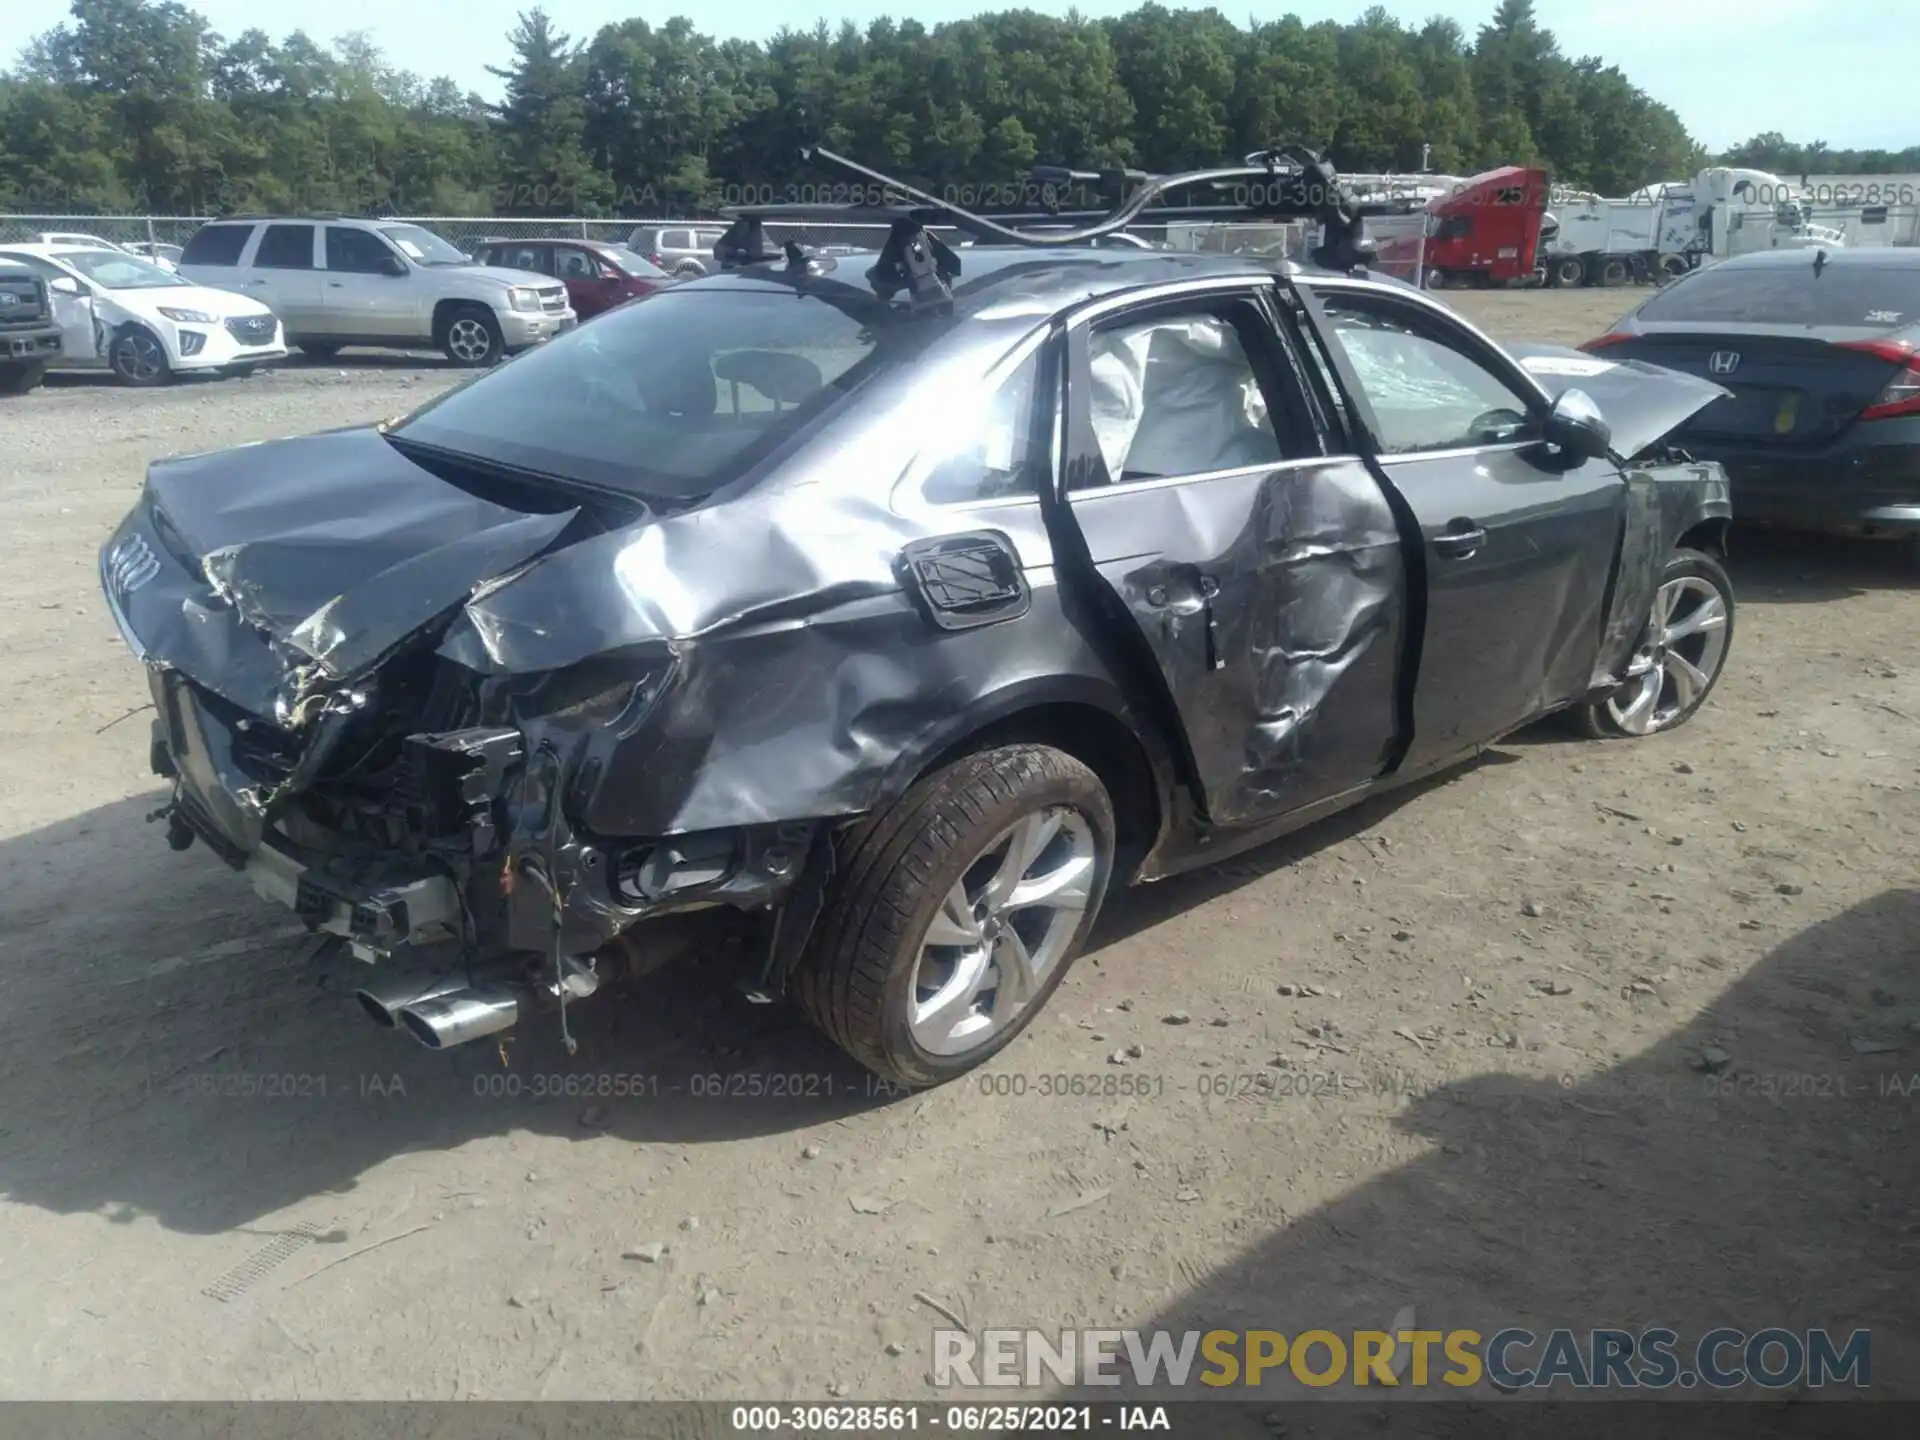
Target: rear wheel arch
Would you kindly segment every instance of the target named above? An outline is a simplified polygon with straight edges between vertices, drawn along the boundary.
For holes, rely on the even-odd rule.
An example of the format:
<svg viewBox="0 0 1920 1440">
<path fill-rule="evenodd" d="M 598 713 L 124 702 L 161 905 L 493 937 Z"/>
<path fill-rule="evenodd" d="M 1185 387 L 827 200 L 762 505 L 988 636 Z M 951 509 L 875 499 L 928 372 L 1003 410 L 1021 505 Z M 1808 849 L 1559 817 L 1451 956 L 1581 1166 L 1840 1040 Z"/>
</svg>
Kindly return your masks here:
<svg viewBox="0 0 1920 1440">
<path fill-rule="evenodd" d="M 972 707 L 933 733 L 899 761 L 888 777 L 879 806 L 891 805 L 920 779 L 971 753 L 1004 745 L 1037 744 L 1060 750 L 1085 764 L 1099 778 L 1113 805 L 1116 825 L 1115 881 L 1124 884 L 1159 841 L 1169 816 L 1174 785 L 1172 759 L 1128 718 L 1118 696 L 1092 680 L 1076 684 L 1054 680 L 1011 686 Z"/>
</svg>

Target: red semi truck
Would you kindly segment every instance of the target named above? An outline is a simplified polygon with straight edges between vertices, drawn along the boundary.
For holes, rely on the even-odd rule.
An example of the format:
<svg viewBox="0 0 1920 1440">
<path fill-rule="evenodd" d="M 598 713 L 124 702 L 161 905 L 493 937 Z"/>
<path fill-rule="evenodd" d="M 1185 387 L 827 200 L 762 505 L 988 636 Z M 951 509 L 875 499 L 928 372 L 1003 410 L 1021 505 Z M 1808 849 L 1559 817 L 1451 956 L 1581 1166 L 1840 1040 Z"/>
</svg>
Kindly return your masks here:
<svg viewBox="0 0 1920 1440">
<path fill-rule="evenodd" d="M 1505 286 L 1540 283 L 1539 254 L 1549 192 L 1549 174 L 1543 169 L 1508 165 L 1461 180 L 1427 202 L 1424 215 L 1415 214 L 1405 226 L 1389 221 L 1370 227 L 1378 248 L 1377 269 L 1411 280 L 1418 268 L 1420 281 L 1431 288 Z M 1423 254 L 1421 227 L 1426 229 Z"/>
</svg>

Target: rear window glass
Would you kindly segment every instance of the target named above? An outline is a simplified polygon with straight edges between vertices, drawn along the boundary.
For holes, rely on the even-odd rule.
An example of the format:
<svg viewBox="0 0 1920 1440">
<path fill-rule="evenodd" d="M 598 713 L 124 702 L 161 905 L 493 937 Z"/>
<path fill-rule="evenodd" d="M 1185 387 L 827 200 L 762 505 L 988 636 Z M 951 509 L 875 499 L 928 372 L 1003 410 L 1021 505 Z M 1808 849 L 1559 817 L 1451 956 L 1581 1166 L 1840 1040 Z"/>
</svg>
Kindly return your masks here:
<svg viewBox="0 0 1920 1440">
<path fill-rule="evenodd" d="M 310 225 L 291 225 L 273 224 L 267 226 L 254 260 L 255 267 L 305 270 L 312 269 L 314 264 L 314 227 Z"/>
<path fill-rule="evenodd" d="M 664 291 L 643 305 L 617 309 L 431 402 L 390 432 L 394 438 L 481 461 L 665 501 L 693 500 L 737 477 L 869 376 L 914 354 L 944 328 L 936 322 L 901 319 L 864 294 L 827 300 L 790 291 L 688 288 Z"/>
<path fill-rule="evenodd" d="M 180 263 L 194 265 L 232 266 L 237 264 L 254 227 L 246 225 L 210 225 L 202 228 L 191 237 L 182 254 Z"/>
<path fill-rule="evenodd" d="M 1811 326 L 1896 328 L 1920 322 L 1920 265 L 1910 268 L 1883 265 L 1857 266 L 1830 263 L 1816 277 L 1810 254 L 1805 265 L 1751 267 L 1715 266 L 1680 280 L 1639 309 L 1637 319 L 1658 323 L 1719 322 L 1802 324 Z"/>
</svg>

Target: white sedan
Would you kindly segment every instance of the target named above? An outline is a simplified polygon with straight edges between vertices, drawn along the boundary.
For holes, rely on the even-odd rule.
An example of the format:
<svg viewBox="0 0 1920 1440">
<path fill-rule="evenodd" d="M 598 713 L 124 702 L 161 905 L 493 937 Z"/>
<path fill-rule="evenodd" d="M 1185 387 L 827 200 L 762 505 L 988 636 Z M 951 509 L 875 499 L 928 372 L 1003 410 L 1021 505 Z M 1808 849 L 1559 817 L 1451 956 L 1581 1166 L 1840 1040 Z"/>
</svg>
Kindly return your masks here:
<svg viewBox="0 0 1920 1440">
<path fill-rule="evenodd" d="M 108 368 L 127 385 L 161 385 L 180 373 L 248 373 L 259 364 L 287 357 L 283 327 L 270 309 L 255 299 L 187 282 L 180 275 L 123 251 L 54 244 L 0 244 L 0 255 L 28 266 L 48 282 L 63 337 L 61 368 Z"/>
</svg>

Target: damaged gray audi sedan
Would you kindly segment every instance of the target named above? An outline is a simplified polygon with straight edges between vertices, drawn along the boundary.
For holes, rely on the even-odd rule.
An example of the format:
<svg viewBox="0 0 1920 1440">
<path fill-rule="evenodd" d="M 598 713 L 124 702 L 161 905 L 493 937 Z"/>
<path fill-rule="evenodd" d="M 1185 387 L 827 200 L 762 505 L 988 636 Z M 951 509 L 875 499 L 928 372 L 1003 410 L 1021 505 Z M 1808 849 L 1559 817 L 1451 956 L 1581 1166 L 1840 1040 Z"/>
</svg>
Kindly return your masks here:
<svg viewBox="0 0 1920 1440">
<path fill-rule="evenodd" d="M 567 1013 L 685 913 L 727 906 L 765 919 L 749 990 L 790 996 L 856 1060 L 893 1084 L 931 1085 L 968 1071 L 1012 1040 L 1062 981 L 1111 887 L 1202 866 L 1447 765 L 1554 711 L 1599 736 L 1652 736 L 1687 721 L 1714 687 L 1733 632 L 1735 596 L 1715 555 L 1730 513 L 1723 473 L 1663 446 L 1663 437 L 1723 392 L 1700 379 L 1547 347 L 1506 351 L 1425 295 L 1357 269 L 1266 268 L 1252 258 L 1072 246 L 975 247 L 959 258 L 903 221 L 877 263 L 723 242 L 723 271 L 615 311 L 392 422 L 154 464 L 136 507 L 102 549 L 101 581 L 124 635 L 151 673 L 153 769 L 171 782 L 169 841 L 204 846 L 369 965 L 362 1001 L 375 1017 L 439 1048 L 503 1030 L 532 1008 Z"/>
</svg>

